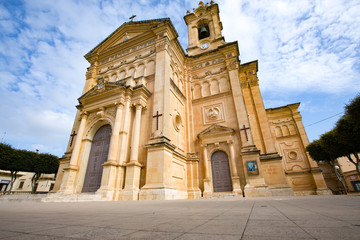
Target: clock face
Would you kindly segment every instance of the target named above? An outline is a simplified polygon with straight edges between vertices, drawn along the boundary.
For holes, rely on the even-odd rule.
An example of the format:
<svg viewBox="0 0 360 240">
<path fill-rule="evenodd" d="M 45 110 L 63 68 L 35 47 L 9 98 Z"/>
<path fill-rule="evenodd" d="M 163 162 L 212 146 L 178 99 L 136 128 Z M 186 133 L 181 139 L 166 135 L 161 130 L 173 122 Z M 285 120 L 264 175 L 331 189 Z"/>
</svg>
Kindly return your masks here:
<svg viewBox="0 0 360 240">
<path fill-rule="evenodd" d="M 209 44 L 209 42 L 205 42 L 201 44 L 201 48 L 204 49 L 208 48 Z"/>
</svg>

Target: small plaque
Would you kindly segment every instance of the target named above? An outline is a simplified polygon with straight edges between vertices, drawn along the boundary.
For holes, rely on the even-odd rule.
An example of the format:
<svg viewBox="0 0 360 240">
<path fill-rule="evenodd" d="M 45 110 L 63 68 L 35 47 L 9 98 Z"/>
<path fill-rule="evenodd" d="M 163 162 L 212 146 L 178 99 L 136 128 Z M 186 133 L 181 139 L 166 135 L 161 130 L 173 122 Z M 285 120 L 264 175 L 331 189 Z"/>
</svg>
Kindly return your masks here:
<svg viewBox="0 0 360 240">
<path fill-rule="evenodd" d="M 248 175 L 258 175 L 259 173 L 257 163 L 256 161 L 247 161 L 246 164 Z"/>
</svg>

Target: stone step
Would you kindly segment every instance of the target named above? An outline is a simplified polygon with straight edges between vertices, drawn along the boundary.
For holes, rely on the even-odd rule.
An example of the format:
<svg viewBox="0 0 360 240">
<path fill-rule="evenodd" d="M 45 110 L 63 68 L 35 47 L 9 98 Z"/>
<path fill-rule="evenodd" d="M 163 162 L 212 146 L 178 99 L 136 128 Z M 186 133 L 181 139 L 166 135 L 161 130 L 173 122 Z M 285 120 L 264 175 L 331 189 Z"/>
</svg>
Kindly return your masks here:
<svg viewBox="0 0 360 240">
<path fill-rule="evenodd" d="M 35 201 L 39 202 L 43 200 L 42 199 L 46 198 L 47 194 L 16 194 L 12 195 L 4 195 L 0 196 L 0 201 Z"/>
<path fill-rule="evenodd" d="M 236 193 L 230 192 L 216 192 L 208 194 L 202 198 L 207 199 L 216 199 L 233 198 L 243 198 L 243 196 L 241 195 L 236 195 Z"/>
<path fill-rule="evenodd" d="M 47 198 L 42 199 L 42 202 L 77 202 L 96 201 L 103 201 L 105 200 L 101 198 L 101 195 L 98 195 L 94 193 L 88 193 L 72 194 L 68 194 L 52 193 L 54 194 L 49 194 L 45 197 Z"/>
</svg>

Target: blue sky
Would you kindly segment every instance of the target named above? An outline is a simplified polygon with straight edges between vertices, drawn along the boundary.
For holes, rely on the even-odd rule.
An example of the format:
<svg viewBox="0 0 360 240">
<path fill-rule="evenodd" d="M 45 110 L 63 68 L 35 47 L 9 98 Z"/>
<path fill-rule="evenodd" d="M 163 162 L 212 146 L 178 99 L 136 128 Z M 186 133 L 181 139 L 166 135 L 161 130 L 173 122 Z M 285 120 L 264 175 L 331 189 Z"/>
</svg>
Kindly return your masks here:
<svg viewBox="0 0 360 240">
<path fill-rule="evenodd" d="M 129 18 L 133 14 L 137 15 L 136 20 L 170 17 L 180 36 L 179 40 L 185 50 L 187 46 L 187 30 L 183 17 L 187 11 L 197 7 L 199 1 L 162 0 L 158 1 L 132 0 L 101 1 L 95 0 L 32 0 L 26 1 L 10 0 L 0 0 L 0 101 L 0 140 L 18 148 L 47 152 L 60 156 L 65 152 L 76 111 L 77 99 L 81 94 L 85 79 L 85 74 L 88 64 L 83 56 Z M 222 0 L 214 2 L 219 4 L 224 37 L 227 42 L 238 40 L 240 51 L 240 59 L 242 63 L 258 59 L 260 87 L 266 108 L 275 107 L 297 102 L 301 102 L 300 110 L 303 117 L 303 122 L 310 141 L 316 139 L 323 133 L 330 130 L 340 115 L 313 125 L 311 124 L 343 112 L 343 108 L 360 90 L 360 2 L 356 0 L 293 1 L 287 0 L 262 1 L 258 0 Z"/>
</svg>

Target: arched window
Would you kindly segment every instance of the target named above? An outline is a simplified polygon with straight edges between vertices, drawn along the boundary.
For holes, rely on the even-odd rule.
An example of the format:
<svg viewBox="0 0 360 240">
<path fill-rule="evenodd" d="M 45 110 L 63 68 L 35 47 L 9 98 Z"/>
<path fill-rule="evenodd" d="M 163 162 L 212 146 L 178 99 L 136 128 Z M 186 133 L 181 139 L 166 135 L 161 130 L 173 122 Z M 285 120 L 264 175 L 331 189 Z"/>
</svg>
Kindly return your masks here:
<svg viewBox="0 0 360 240">
<path fill-rule="evenodd" d="M 128 73 L 128 77 L 134 77 L 135 68 L 133 67 L 129 69 Z"/>
<path fill-rule="evenodd" d="M 115 74 L 114 73 L 111 77 L 111 81 L 114 82 L 117 80 L 117 75 Z"/>
<path fill-rule="evenodd" d="M 202 85 L 202 96 L 205 97 L 210 95 L 210 84 L 208 82 L 204 82 Z"/>
<path fill-rule="evenodd" d="M 144 75 L 144 66 L 145 68 L 144 64 L 140 64 L 137 68 L 137 72 L 136 70 L 137 76 L 135 77 L 140 77 Z"/>
<path fill-rule="evenodd" d="M 120 72 L 119 77 L 120 80 L 125 78 L 126 72 L 125 70 L 124 70 Z"/>
</svg>

